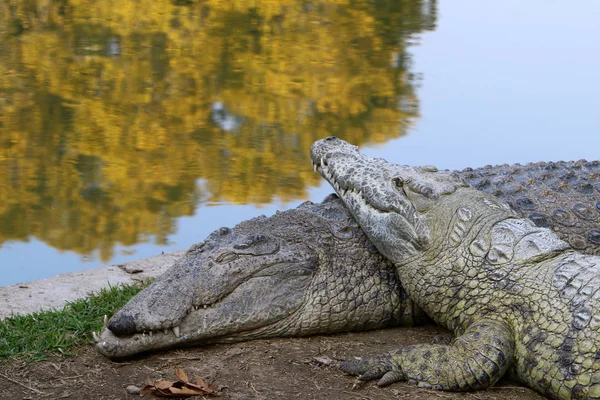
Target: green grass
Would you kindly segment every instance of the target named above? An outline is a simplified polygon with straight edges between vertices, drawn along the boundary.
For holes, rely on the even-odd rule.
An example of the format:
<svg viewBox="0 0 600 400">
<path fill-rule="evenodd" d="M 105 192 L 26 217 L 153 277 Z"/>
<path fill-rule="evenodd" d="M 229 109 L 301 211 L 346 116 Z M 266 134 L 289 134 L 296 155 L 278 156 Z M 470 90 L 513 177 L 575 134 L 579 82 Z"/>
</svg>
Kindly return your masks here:
<svg viewBox="0 0 600 400">
<path fill-rule="evenodd" d="M 93 342 L 92 331 L 98 331 L 102 328 L 104 315 L 110 316 L 141 290 L 140 284 L 104 288 L 98 294 L 69 303 L 61 310 L 39 312 L 27 315 L 15 315 L 0 321 L 0 359 L 17 357 L 33 361 L 45 359 L 49 354 L 60 354 L 69 355 L 74 347 Z"/>
</svg>

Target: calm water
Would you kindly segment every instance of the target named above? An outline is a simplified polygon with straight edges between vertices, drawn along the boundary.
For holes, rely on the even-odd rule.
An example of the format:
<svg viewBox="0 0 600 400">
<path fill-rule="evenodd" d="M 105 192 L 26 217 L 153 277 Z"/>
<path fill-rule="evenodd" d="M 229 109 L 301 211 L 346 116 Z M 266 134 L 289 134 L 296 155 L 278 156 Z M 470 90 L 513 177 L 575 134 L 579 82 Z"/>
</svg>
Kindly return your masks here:
<svg viewBox="0 0 600 400">
<path fill-rule="evenodd" d="M 567 7 L 564 2 L 506 0 L 501 2 L 449 1 L 360 1 L 314 2 L 286 0 L 254 2 L 123 0 L 119 2 L 82 0 L 0 1 L 0 286 L 111 263 L 117 263 L 188 247 L 221 226 L 229 226 L 260 214 L 294 206 L 307 199 L 318 201 L 331 191 L 312 170 L 308 156 L 309 145 L 318 138 L 334 134 L 364 147 L 366 153 L 409 164 L 434 164 L 446 168 L 543 160 L 600 159 L 600 40 L 600 2 L 589 0 Z"/>
</svg>

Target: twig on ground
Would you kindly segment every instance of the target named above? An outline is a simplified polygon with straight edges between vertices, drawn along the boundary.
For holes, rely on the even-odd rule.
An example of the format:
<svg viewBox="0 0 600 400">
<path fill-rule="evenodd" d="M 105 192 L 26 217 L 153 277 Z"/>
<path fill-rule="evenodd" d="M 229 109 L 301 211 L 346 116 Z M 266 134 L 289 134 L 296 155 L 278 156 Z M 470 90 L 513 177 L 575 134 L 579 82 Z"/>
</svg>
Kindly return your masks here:
<svg viewBox="0 0 600 400">
<path fill-rule="evenodd" d="M 20 386 L 36 393 L 44 395 L 45 393 L 36 389 L 31 387 L 24 384 L 23 383 L 11 378 L 0 372 L 0 376 L 9 381 L 16 384 L 20 385 Z"/>
</svg>

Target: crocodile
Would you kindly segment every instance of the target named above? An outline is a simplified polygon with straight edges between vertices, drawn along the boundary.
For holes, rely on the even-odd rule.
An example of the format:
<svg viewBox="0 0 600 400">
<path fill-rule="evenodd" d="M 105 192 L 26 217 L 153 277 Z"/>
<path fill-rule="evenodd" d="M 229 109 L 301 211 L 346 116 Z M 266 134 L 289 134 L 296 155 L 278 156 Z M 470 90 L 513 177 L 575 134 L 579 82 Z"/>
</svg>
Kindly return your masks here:
<svg viewBox="0 0 600 400">
<path fill-rule="evenodd" d="M 113 316 L 100 334 L 96 334 L 97 348 L 104 355 L 115 358 L 182 345 L 220 343 L 279 336 L 298 336 L 421 324 L 428 320 L 425 314 L 408 298 L 395 274 L 394 266 L 375 250 L 336 195 L 330 195 L 321 203 L 306 202 L 297 208 L 278 213 L 270 217 L 261 216 L 242 223 L 232 229 L 221 228 L 212 233 L 203 243 L 193 246 L 168 272 L 139 294 Z M 586 204 L 592 207 L 600 200 L 600 193 L 588 193 L 587 186 L 600 184 L 600 179 L 586 179 L 590 172 L 575 162 L 489 166 L 456 172 L 469 183 L 513 203 L 518 213 L 546 226 L 552 226 L 562 237 L 567 238 L 590 253 L 597 251 L 600 245 L 587 239 L 597 222 L 571 211 L 574 204 Z M 347 290 L 374 273 L 378 273 L 378 284 L 359 290 Z M 345 296 L 345 300 L 329 308 L 312 307 L 308 303 Z M 534 178 L 545 178 L 545 184 L 534 191 L 527 186 Z M 311 273 L 310 279 L 293 278 L 299 271 Z M 329 282 L 334 275 L 344 277 L 345 281 Z M 553 215 L 558 211 L 562 218 L 558 219 Z M 284 262 L 275 267 L 270 265 L 280 261 Z"/>
<path fill-rule="evenodd" d="M 221 228 L 210 234 L 206 240 L 192 247 L 166 272 L 138 294 L 109 320 L 99 334 L 94 333 L 97 351 L 110 358 L 120 358 L 147 351 L 185 345 L 239 342 L 252 339 L 367 330 L 402 325 L 408 326 L 428 320 L 420 309 L 413 310 L 414 303 L 409 301 L 396 276 L 394 266 L 382 257 L 349 214 L 337 196 L 331 194 L 321 203 L 306 202 L 295 209 L 279 212 L 270 217 L 260 216 L 239 224 L 232 229 Z"/>
<path fill-rule="evenodd" d="M 394 263 L 397 274 L 410 298 L 435 321 L 456 335 L 451 344 L 422 344 L 403 347 L 384 354 L 348 360 L 341 363 L 341 369 L 364 380 L 378 380 L 377 385 L 384 386 L 400 381 L 407 381 L 425 388 L 454 391 L 482 389 L 493 385 L 504 373 L 552 399 L 600 399 L 600 315 L 594 312 L 600 307 L 600 256 L 579 253 L 548 228 L 536 226 L 530 219 L 520 217 L 507 203 L 488 193 L 474 189 L 457 174 L 432 167 L 411 167 L 394 164 L 361 154 L 357 147 L 333 136 L 315 142 L 311 148 L 311 157 L 318 172 L 331 184 L 371 241 L 385 257 Z M 586 215 L 598 217 L 592 208 Z"/>
</svg>

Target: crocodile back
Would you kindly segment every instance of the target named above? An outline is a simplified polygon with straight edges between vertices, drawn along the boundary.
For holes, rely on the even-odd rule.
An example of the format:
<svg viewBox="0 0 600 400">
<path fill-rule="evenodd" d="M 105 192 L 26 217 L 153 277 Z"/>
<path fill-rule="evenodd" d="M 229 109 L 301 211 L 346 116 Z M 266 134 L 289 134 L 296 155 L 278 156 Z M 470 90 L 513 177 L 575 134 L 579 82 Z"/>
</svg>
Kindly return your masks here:
<svg viewBox="0 0 600 400">
<path fill-rule="evenodd" d="M 521 216 L 531 219 L 536 225 L 552 229 L 575 249 L 590 254 L 600 255 L 600 161 L 588 161 L 583 160 L 567 162 L 540 162 L 536 163 L 490 166 L 475 169 L 469 168 L 457 173 L 474 188 L 490 193 L 505 201 Z"/>
</svg>

